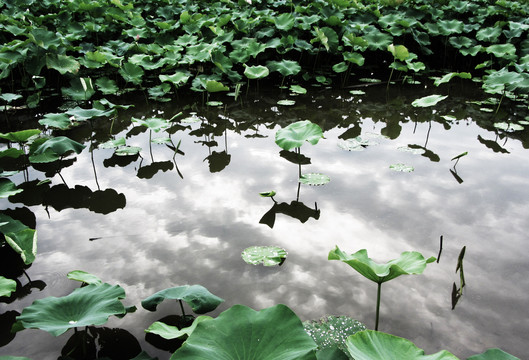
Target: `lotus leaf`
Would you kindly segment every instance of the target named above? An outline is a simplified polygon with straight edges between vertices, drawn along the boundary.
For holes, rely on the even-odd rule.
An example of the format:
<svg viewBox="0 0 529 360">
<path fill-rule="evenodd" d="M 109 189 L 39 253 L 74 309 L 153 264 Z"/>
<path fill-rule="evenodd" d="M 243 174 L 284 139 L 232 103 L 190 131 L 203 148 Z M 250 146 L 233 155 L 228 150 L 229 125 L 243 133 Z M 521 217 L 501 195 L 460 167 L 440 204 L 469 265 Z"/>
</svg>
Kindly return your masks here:
<svg viewBox="0 0 529 360">
<path fill-rule="evenodd" d="M 497 44 L 489 46 L 490 47 L 485 48 L 486 52 L 494 55 L 501 58 L 510 56 L 515 55 L 516 51 L 516 47 L 512 44 L 508 43 L 506 44 Z"/>
<path fill-rule="evenodd" d="M 308 90 L 303 87 L 298 85 L 291 85 L 290 87 L 290 91 L 292 91 L 293 93 L 302 94 L 306 94 Z"/>
<path fill-rule="evenodd" d="M 63 75 L 67 73 L 77 74 L 80 68 L 80 63 L 74 58 L 70 56 L 64 55 L 57 55 L 49 54 L 46 58 L 46 64 L 48 68 L 57 70 L 61 74 Z"/>
<path fill-rule="evenodd" d="M 6 198 L 12 195 L 14 195 L 23 191 L 23 189 L 17 189 L 16 185 L 10 180 L 5 178 L 0 178 L 0 199 L 2 198 Z"/>
<path fill-rule="evenodd" d="M 12 292 L 16 291 L 16 281 L 12 280 L 13 279 L 8 279 L 2 276 L 0 276 L 0 297 L 6 296 L 10 296 Z"/>
<path fill-rule="evenodd" d="M 418 252 L 413 251 L 409 252 L 403 252 L 399 258 L 391 260 L 384 264 L 378 264 L 368 257 L 367 250 L 363 249 L 353 254 L 349 255 L 344 253 L 337 247 L 329 252 L 328 260 L 340 260 L 348 264 L 365 277 L 379 284 L 389 281 L 401 275 L 421 274 L 425 269 L 428 263 L 435 261 L 434 256 L 426 259 Z"/>
<path fill-rule="evenodd" d="M 293 15 L 289 13 L 283 13 L 275 18 L 274 21 L 275 26 L 280 30 L 289 31 L 294 25 L 295 19 Z"/>
<path fill-rule="evenodd" d="M 301 147 L 306 141 L 314 145 L 318 143 L 321 138 L 323 138 L 323 132 L 320 126 L 311 122 L 308 120 L 304 120 L 293 123 L 281 129 L 276 132 L 275 141 L 278 146 L 285 150 L 289 151 L 295 148 Z"/>
<path fill-rule="evenodd" d="M 60 136 L 52 138 L 46 140 L 42 143 L 38 144 L 33 144 L 37 146 L 31 148 L 31 154 L 29 158 L 31 162 L 49 162 L 57 160 L 61 156 L 63 156 L 69 152 L 73 151 L 78 154 L 82 152 L 82 151 L 86 146 L 68 138 L 64 136 Z"/>
<path fill-rule="evenodd" d="M 109 110 L 105 111 L 97 108 L 85 109 L 79 107 L 75 107 L 75 108 L 67 110 L 66 114 L 71 116 L 77 121 L 83 121 L 98 117 L 103 117 L 110 116 L 115 110 Z"/>
<path fill-rule="evenodd" d="M 260 79 L 265 77 L 269 75 L 269 70 L 266 66 L 258 65 L 256 66 L 246 66 L 245 68 L 244 75 L 249 79 Z"/>
<path fill-rule="evenodd" d="M 229 91 L 229 87 L 224 85 L 220 82 L 212 80 L 208 80 L 206 83 L 206 91 L 209 92 L 214 92 Z"/>
<path fill-rule="evenodd" d="M 63 87 L 61 90 L 62 94 L 66 97 L 68 97 L 74 100 L 85 101 L 91 98 L 95 93 L 95 91 L 91 85 L 91 82 L 89 83 L 90 87 L 87 87 L 87 82 L 78 78 L 73 78 L 70 82 L 70 87 L 68 88 Z"/>
<path fill-rule="evenodd" d="M 329 176 L 319 173 L 311 173 L 307 174 L 300 175 L 299 182 L 304 184 L 317 186 L 326 184 L 331 181 L 330 180 Z"/>
<path fill-rule="evenodd" d="M 14 132 L 4 133 L 0 133 L 0 137 L 9 141 L 16 142 L 20 143 L 25 142 L 33 136 L 37 135 L 41 133 L 41 131 L 37 129 L 29 129 L 27 130 L 23 130 Z"/>
<path fill-rule="evenodd" d="M 392 54 L 394 58 L 403 61 L 405 60 L 411 55 L 406 47 L 402 45 L 397 45 L 392 44 L 388 45 L 387 50 Z"/>
<path fill-rule="evenodd" d="M 258 194 L 262 197 L 272 197 L 276 195 L 276 192 L 274 191 L 270 191 L 266 192 L 261 192 Z"/>
<path fill-rule="evenodd" d="M 125 62 L 119 70 L 119 72 L 125 81 L 129 82 L 136 85 L 140 85 L 142 82 L 142 78 L 144 74 L 144 70 L 139 66 L 130 62 Z"/>
<path fill-rule="evenodd" d="M 118 147 L 115 151 L 115 155 L 120 156 L 133 156 L 139 154 L 140 151 L 142 150 L 141 147 L 131 146 L 120 146 L 122 147 Z"/>
<path fill-rule="evenodd" d="M 33 304 L 23 310 L 21 315 L 16 318 L 24 328 L 35 328 L 44 330 L 55 336 L 59 336 L 71 328 L 81 327 L 95 325 L 101 325 L 107 322 L 108 318 L 112 315 L 122 315 L 127 312 L 120 300 L 125 298 L 125 291 L 118 285 L 113 286 L 106 283 L 99 285 L 92 284 L 81 288 L 76 289 L 70 294 L 61 298 L 50 297 L 34 301 Z"/>
<path fill-rule="evenodd" d="M 333 65 L 333 68 L 332 66 L 333 71 L 338 73 L 342 73 L 348 70 L 349 66 L 348 64 L 343 61 L 337 64 Z"/>
<path fill-rule="evenodd" d="M 177 88 L 187 82 L 191 75 L 191 74 L 186 71 L 179 71 L 172 75 L 159 75 L 159 78 L 161 82 L 169 82 L 171 83 Z"/>
<path fill-rule="evenodd" d="M 368 48 L 371 50 L 386 50 L 387 46 L 391 44 L 393 40 L 392 36 L 386 33 L 381 32 L 375 29 L 364 35 L 363 37 L 368 43 Z"/>
<path fill-rule="evenodd" d="M 346 316 L 328 316 L 319 320 L 307 321 L 303 323 L 305 330 L 314 340 L 318 345 L 318 349 L 324 349 L 336 346 L 342 350 L 346 350 L 345 342 L 348 337 L 360 331 L 366 330 L 365 325 L 356 320 Z"/>
<path fill-rule="evenodd" d="M 166 299 L 181 300 L 185 301 L 192 309 L 196 314 L 202 314 L 216 309 L 224 300 L 212 294 L 204 287 L 200 285 L 182 285 L 184 286 L 175 287 L 162 290 L 150 296 L 142 301 L 142 306 L 149 311 L 155 311 L 157 306 Z"/>
<path fill-rule="evenodd" d="M 343 55 L 344 60 L 350 62 L 359 66 L 363 66 L 365 62 L 365 60 L 364 56 L 359 53 L 355 52 L 352 53 L 348 52 L 344 52 Z"/>
<path fill-rule="evenodd" d="M 493 125 L 495 128 L 507 131 L 519 131 L 524 130 L 524 126 L 517 124 L 513 124 L 505 122 L 498 122 Z"/>
<path fill-rule="evenodd" d="M 289 60 L 283 60 L 281 61 L 271 61 L 267 62 L 267 66 L 270 71 L 275 71 L 279 72 L 283 76 L 297 75 L 301 71 L 301 67 L 297 61 Z"/>
<path fill-rule="evenodd" d="M 434 83 L 435 86 L 438 86 L 444 83 L 448 83 L 449 81 L 455 77 L 459 77 L 465 79 L 471 79 L 472 77 L 471 73 L 465 72 L 457 73 L 451 72 L 438 79 L 435 80 Z"/>
<path fill-rule="evenodd" d="M 132 117 L 131 120 L 132 123 L 144 126 L 151 130 L 155 132 L 158 132 L 170 126 L 170 123 L 166 120 L 161 118 L 151 117 L 153 118 L 140 119 Z"/>
<path fill-rule="evenodd" d="M 195 318 L 191 326 L 181 329 L 175 326 L 168 325 L 162 322 L 155 322 L 148 327 L 144 332 L 156 334 L 166 339 L 172 339 L 185 337 L 189 337 L 196 327 L 200 322 L 213 319 L 212 317 L 203 315 Z"/>
<path fill-rule="evenodd" d="M 317 346 L 311 338 L 304 330 L 300 320 L 286 305 L 278 305 L 258 311 L 242 305 L 235 305 L 214 319 L 201 322 L 196 328 L 181 348 L 174 353 L 170 360 L 201 359 L 231 360 L 242 359 L 265 360 L 316 360 L 315 350 Z"/>
<path fill-rule="evenodd" d="M 414 171 L 414 168 L 412 166 L 400 163 L 396 163 L 398 164 L 394 164 L 390 165 L 390 169 L 394 170 L 395 171 L 406 172 L 410 172 Z"/>
<path fill-rule="evenodd" d="M 9 157 L 13 158 L 17 158 L 23 155 L 24 155 L 24 151 L 20 149 L 12 148 L 7 148 L 7 149 L 0 151 L 0 158 Z"/>
<path fill-rule="evenodd" d="M 257 265 L 261 263 L 265 266 L 272 266 L 281 265 L 287 257 L 287 253 L 285 249 L 275 246 L 252 246 L 244 250 L 241 255 L 244 261 L 249 264 L 253 265 Z"/>
<path fill-rule="evenodd" d="M 13 356 L 9 356 L 5 355 L 6 356 L 0 356 L 0 360 L 32 360 L 26 357 Z"/>
<path fill-rule="evenodd" d="M 487 349 L 484 353 L 476 355 L 470 356 L 472 357 L 467 358 L 467 360 L 520 360 L 520 359 L 503 351 L 503 350 L 496 348 Z"/>
<path fill-rule="evenodd" d="M 22 98 L 22 95 L 10 93 L 5 93 L 0 95 L 0 99 L 4 100 L 5 102 L 10 103 L 15 100 Z"/>
<path fill-rule="evenodd" d="M 223 104 L 223 102 L 219 101 L 208 101 L 206 104 L 206 105 L 214 107 L 218 106 L 222 106 Z"/>
<path fill-rule="evenodd" d="M 120 146 L 124 146 L 126 143 L 126 142 L 125 138 L 117 138 L 119 139 L 109 140 L 107 142 L 99 144 L 98 148 L 103 149 L 107 149 L 116 148 Z"/>
<path fill-rule="evenodd" d="M 441 35 L 446 36 L 456 33 L 460 33 L 463 32 L 464 27 L 464 23 L 459 20 L 454 19 L 450 20 L 442 20 L 438 21 L 437 25 L 439 26 L 439 31 Z"/>
<path fill-rule="evenodd" d="M 50 114 L 45 114 L 43 119 L 39 120 L 39 124 L 53 128 L 63 130 L 69 129 L 77 124 L 70 119 L 67 114 L 63 113 L 48 113 Z"/>
<path fill-rule="evenodd" d="M 435 95 L 430 95 L 415 100 L 412 102 L 412 106 L 417 107 L 427 107 L 434 106 L 439 102 L 447 98 L 449 96 Z"/>
<path fill-rule="evenodd" d="M 286 99 L 281 100 L 277 101 L 277 104 L 280 105 L 287 106 L 291 106 L 295 105 L 296 101 L 294 100 Z"/>
<path fill-rule="evenodd" d="M 498 38 L 501 34 L 501 27 L 487 27 L 479 30 L 476 34 L 476 39 L 480 41 L 488 42 L 492 43 L 496 42 Z"/>
<path fill-rule="evenodd" d="M 115 81 L 106 77 L 101 77 L 103 78 L 98 78 L 95 82 L 96 85 L 99 90 L 105 95 L 110 95 L 115 94 L 117 93 L 119 89 Z"/>
<path fill-rule="evenodd" d="M 457 357 L 445 350 L 429 355 L 424 355 L 424 351 L 418 348 L 409 340 L 381 332 L 370 330 L 364 330 L 352 335 L 346 340 L 346 344 L 349 355 L 356 360 L 384 360 L 395 359 L 418 360 L 459 360 Z"/>
<path fill-rule="evenodd" d="M 81 270 L 75 270 L 68 273 L 67 276 L 68 279 L 82 282 L 86 284 L 92 284 L 99 285 L 103 283 L 101 279 L 94 275 Z"/>
<path fill-rule="evenodd" d="M 31 264 L 35 258 L 37 250 L 37 234 L 36 230 L 30 228 L 18 220 L 13 219 L 9 216 L 0 213 L 0 233 L 4 234 L 6 242 L 10 245 L 13 250 L 20 255 L 25 264 Z"/>
</svg>

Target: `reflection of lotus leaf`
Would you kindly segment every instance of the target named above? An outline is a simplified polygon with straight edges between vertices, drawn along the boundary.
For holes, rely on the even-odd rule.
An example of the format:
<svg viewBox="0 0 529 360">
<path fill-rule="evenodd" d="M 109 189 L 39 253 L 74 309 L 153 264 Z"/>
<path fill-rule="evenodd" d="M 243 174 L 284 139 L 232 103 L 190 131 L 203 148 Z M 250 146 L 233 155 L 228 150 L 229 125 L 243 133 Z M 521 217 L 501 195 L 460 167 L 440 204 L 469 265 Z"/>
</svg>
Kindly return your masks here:
<svg viewBox="0 0 529 360">
<path fill-rule="evenodd" d="M 424 355 L 424 351 L 418 348 L 409 340 L 388 334 L 371 330 L 365 330 L 357 333 L 349 337 L 346 342 L 347 349 L 350 355 L 356 360 L 380 360 L 395 359 L 418 360 L 459 360 L 457 357 L 445 350 L 439 352 L 431 355 Z"/>
<path fill-rule="evenodd" d="M 118 285 L 113 286 L 106 283 L 99 285 L 90 285 L 76 289 L 70 294 L 60 298 L 50 297 L 34 301 L 33 304 L 23 310 L 21 315 L 16 318 L 24 328 L 34 328 L 44 330 L 55 336 L 59 336 L 71 328 L 81 327 L 93 325 L 101 325 L 107 322 L 110 315 L 122 315 L 126 313 L 125 308 L 120 300 L 125 298 L 125 291 Z"/>
<path fill-rule="evenodd" d="M 287 258 L 287 253 L 285 249 L 275 246 L 253 246 L 244 250 L 241 255 L 244 261 L 249 264 L 256 265 L 261 263 L 265 266 L 274 266 L 279 265 Z"/>
<path fill-rule="evenodd" d="M 263 360 L 316 360 L 315 350 L 317 346 L 311 338 L 304 330 L 300 320 L 286 305 L 278 305 L 258 311 L 242 305 L 235 305 L 214 319 L 201 322 L 181 348 L 174 353 L 171 359 L 187 360 L 205 359 L 228 360 L 244 359 Z"/>
<path fill-rule="evenodd" d="M 175 287 L 162 290 L 150 296 L 142 301 L 142 306 L 149 311 L 155 311 L 157 306 L 166 299 L 179 300 L 185 301 L 192 309 L 196 314 L 202 314 L 216 309 L 224 300 L 211 293 L 204 287 L 200 285 L 182 285 L 184 286 Z"/>
</svg>

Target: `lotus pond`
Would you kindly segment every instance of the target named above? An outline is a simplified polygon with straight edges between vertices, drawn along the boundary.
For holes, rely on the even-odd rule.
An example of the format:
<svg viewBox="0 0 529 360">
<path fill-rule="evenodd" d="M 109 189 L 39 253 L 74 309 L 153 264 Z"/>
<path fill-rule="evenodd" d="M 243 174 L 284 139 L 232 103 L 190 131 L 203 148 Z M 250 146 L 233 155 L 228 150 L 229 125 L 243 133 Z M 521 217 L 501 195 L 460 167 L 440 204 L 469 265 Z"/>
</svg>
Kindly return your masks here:
<svg viewBox="0 0 529 360">
<path fill-rule="evenodd" d="M 8 178 L 23 191 L 2 199 L 2 206 L 11 216 L 35 224 L 38 231 L 38 253 L 24 275 L 11 254 L 2 256 L 2 275 L 18 279 L 18 290 L 0 304 L 2 335 L 0 355 L 26 356 L 33 359 L 56 359 L 68 345 L 73 332 L 56 337 L 35 328 L 9 334 L 14 318 L 38 298 L 66 296 L 80 285 L 65 275 L 73 270 L 84 270 L 126 291 L 125 306 L 137 305 L 139 310 L 120 319 L 112 316 L 97 336 L 109 335 L 120 349 L 141 349 L 164 360 L 176 349 L 174 343 L 157 340 L 143 331 L 154 322 L 181 311 L 174 303 L 162 302 L 154 313 L 139 307 L 142 300 L 162 289 L 188 284 L 200 284 L 226 301 L 208 315 L 215 316 L 237 303 L 259 310 L 279 303 L 287 305 L 303 320 L 318 319 L 326 315 L 347 315 L 374 329 L 376 286 L 349 267 L 326 258 L 335 245 L 349 254 L 365 248 L 377 262 L 385 262 L 410 249 L 439 258 L 419 276 L 406 276 L 383 285 L 379 330 L 410 339 L 428 354 L 446 349 L 463 358 L 497 346 L 522 359 L 526 353 L 528 269 L 526 258 L 528 196 L 525 188 L 529 172 L 526 122 L 527 110 L 512 103 L 503 104 L 496 114 L 497 102 L 469 96 L 479 94 L 469 81 L 450 87 L 450 97 L 428 107 L 411 106 L 415 99 L 432 94 L 432 86 L 412 85 L 395 87 L 386 92 L 385 84 L 338 90 L 311 86 L 305 94 L 267 88 L 237 98 L 216 94 L 221 106 L 207 106 L 201 97 L 181 97 L 170 102 L 146 104 L 142 96 L 135 100 L 135 107 L 117 110 L 116 116 L 94 118 L 73 129 L 53 132 L 55 136 L 65 135 L 87 147 L 51 163 L 37 163 Z M 276 131 L 302 119 L 321 126 L 324 137 L 314 145 L 305 142 L 299 152 L 282 150 L 275 142 Z M 251 246 L 278 246 L 288 253 L 280 266 L 250 265 L 240 255 Z M 322 185 L 299 184 L 300 167 L 303 174 L 325 174 L 331 180 Z M 20 118 L 9 112 L 9 122 L 23 121 L 26 127 L 38 127 L 37 118 Z M 130 358 L 124 353 L 111 358 Z"/>
</svg>

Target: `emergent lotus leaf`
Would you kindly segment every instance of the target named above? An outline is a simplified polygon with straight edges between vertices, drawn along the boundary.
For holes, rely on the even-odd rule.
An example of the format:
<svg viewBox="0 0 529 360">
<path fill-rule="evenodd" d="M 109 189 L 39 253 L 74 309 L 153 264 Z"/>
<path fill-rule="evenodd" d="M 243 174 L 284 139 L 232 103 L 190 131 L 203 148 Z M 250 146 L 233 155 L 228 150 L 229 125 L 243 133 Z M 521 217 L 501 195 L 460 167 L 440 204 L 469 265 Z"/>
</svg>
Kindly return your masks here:
<svg viewBox="0 0 529 360">
<path fill-rule="evenodd" d="M 346 341 L 346 345 L 350 356 L 357 360 L 380 360 L 395 359 L 418 360 L 459 360 L 457 357 L 445 350 L 429 355 L 425 355 L 423 350 L 418 348 L 409 340 L 381 332 L 370 330 L 364 330 L 350 336 Z"/>
<path fill-rule="evenodd" d="M 399 258 L 391 260 L 384 264 L 377 263 L 368 257 L 367 250 L 363 249 L 353 254 L 349 255 L 343 252 L 336 246 L 335 250 L 331 250 L 328 256 L 328 260 L 341 260 L 349 265 L 365 277 L 377 283 L 382 283 L 393 279 L 401 275 L 421 274 L 425 269 L 428 263 L 435 261 L 434 257 L 425 259 L 421 253 L 413 251 L 403 252 Z"/>
<path fill-rule="evenodd" d="M 466 360 L 520 360 L 520 359 L 503 351 L 503 350 L 496 348 L 487 349 L 484 353 L 471 356 Z"/>
<path fill-rule="evenodd" d="M 415 100 L 412 102 L 412 106 L 417 107 L 427 107 L 434 106 L 439 102 L 447 98 L 449 96 L 437 95 L 430 95 Z"/>
<path fill-rule="evenodd" d="M 184 285 L 176 287 L 164 289 L 150 296 L 142 301 L 142 306 L 149 311 L 155 311 L 157 306 L 166 299 L 181 300 L 185 301 L 192 309 L 196 314 L 202 314 L 216 309 L 224 300 L 211 293 L 204 287 L 200 285 Z"/>
<path fill-rule="evenodd" d="M 323 132 L 320 126 L 311 122 L 308 120 L 304 120 L 293 123 L 281 129 L 276 132 L 275 141 L 278 146 L 285 150 L 289 151 L 295 148 L 299 148 L 307 141 L 313 145 L 317 144 L 322 137 L 323 139 Z"/>
<path fill-rule="evenodd" d="M 310 336 L 306 333 L 300 320 L 294 312 L 284 305 L 281 304 L 258 311 L 242 305 L 236 305 L 220 314 L 217 318 L 199 323 L 196 328 L 181 348 L 174 353 L 170 360 L 203 359 L 230 360 L 242 359 L 265 360 L 316 360 L 315 350 L 317 346 Z"/>
<path fill-rule="evenodd" d="M 86 284 L 94 284 L 99 285 L 103 283 L 101 279 L 98 277 L 94 275 L 81 270 L 75 270 L 68 273 L 67 276 L 68 279 L 82 282 Z"/>
<path fill-rule="evenodd" d="M 16 185 L 10 180 L 5 178 L 0 178 L 0 198 L 6 198 L 12 195 L 14 195 L 23 191 L 23 189 L 17 189 Z"/>
<path fill-rule="evenodd" d="M 213 319 L 209 316 L 203 315 L 197 317 L 190 326 L 182 329 L 180 329 L 176 326 L 168 325 L 162 322 L 157 321 L 150 325 L 144 332 L 156 334 L 160 336 L 165 339 L 173 339 L 185 337 L 189 337 L 196 327 L 200 322 Z"/>
<path fill-rule="evenodd" d="M 2 276 L 0 276 L 0 297 L 6 296 L 10 296 L 12 292 L 16 291 L 16 283 L 13 279 L 8 279 Z"/>
<path fill-rule="evenodd" d="M 104 283 L 100 285 L 91 284 L 85 287 L 75 289 L 71 294 L 60 298 L 50 297 L 34 301 L 33 304 L 23 310 L 21 315 L 16 318 L 24 328 L 34 328 L 44 330 L 55 336 L 59 336 L 71 328 L 105 324 L 111 315 L 122 315 L 127 312 L 120 300 L 125 298 L 125 290 L 119 286 Z"/>
</svg>

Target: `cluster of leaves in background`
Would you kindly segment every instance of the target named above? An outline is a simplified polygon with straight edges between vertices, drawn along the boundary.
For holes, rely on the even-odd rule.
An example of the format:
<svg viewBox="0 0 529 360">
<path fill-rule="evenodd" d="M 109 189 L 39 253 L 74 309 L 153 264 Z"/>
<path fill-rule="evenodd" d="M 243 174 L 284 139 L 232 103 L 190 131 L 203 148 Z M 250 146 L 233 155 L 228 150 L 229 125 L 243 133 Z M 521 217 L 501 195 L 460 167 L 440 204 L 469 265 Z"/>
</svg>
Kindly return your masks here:
<svg viewBox="0 0 529 360">
<path fill-rule="evenodd" d="M 60 88 L 63 96 L 77 100 L 86 100 L 98 93 L 103 95 L 121 93 L 131 89 L 148 89 L 149 97 L 166 101 L 177 89 L 184 88 L 202 92 L 228 91 L 236 84 L 273 75 L 282 83 L 288 76 L 328 86 L 337 75 L 344 84 L 354 68 L 365 68 L 370 71 L 425 73 L 431 70 L 441 70 L 459 74 L 470 71 L 477 77 L 483 77 L 485 90 L 493 93 L 526 92 L 529 87 L 528 3 L 504 0 L 493 2 L 483 0 L 429 1 L 425 0 L 361 2 L 352 0 L 280 1 L 255 0 L 251 2 L 224 0 L 215 1 L 151 0 L 144 1 L 100 0 L 68 2 L 57 0 L 1 0 L 0 5 L 0 74 L 4 102 L 9 103 L 19 101 L 35 107 L 43 96 Z"/>
</svg>

